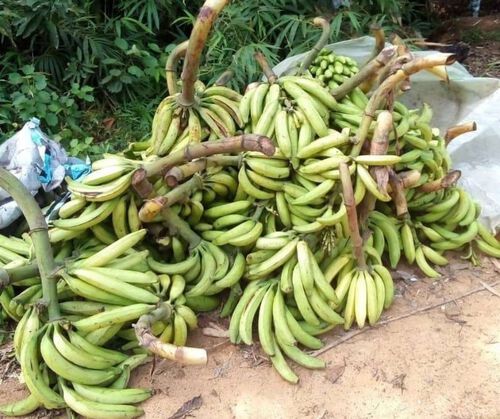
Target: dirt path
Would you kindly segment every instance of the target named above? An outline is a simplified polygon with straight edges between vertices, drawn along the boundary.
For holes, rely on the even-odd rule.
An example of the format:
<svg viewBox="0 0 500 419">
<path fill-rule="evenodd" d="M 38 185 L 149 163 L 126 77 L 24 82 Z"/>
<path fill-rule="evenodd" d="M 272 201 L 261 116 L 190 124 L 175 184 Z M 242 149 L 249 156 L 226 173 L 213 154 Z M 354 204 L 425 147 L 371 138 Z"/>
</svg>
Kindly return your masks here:
<svg viewBox="0 0 500 419">
<path fill-rule="evenodd" d="M 455 301 L 433 309 L 368 330 L 321 355 L 329 364 L 325 371 L 313 371 L 295 367 L 300 376 L 300 383 L 294 387 L 280 379 L 256 347 L 233 347 L 222 339 L 205 337 L 198 333 L 189 343 L 210 349 L 208 367 L 180 367 L 164 361 L 159 362 L 151 376 L 151 365 L 144 366 L 134 378 L 133 385 L 154 386 L 157 394 L 144 405 L 147 419 L 170 418 L 184 403 L 193 399 L 191 415 L 196 418 L 279 419 L 311 418 L 316 419 L 339 418 L 500 418 L 500 284 L 490 290 L 484 290 L 463 298 L 458 297 L 481 286 L 480 280 L 490 285 L 499 281 L 500 264 L 494 265 L 486 259 L 482 268 L 471 268 L 457 260 L 442 280 L 398 281 L 397 297 L 392 308 L 385 313 L 385 320 L 451 299 Z M 0 402 L 21 397 L 23 393 L 21 384 L 13 376 L 2 383 L 0 389 Z M 340 330 L 323 337 L 328 343 L 346 334 Z"/>
</svg>

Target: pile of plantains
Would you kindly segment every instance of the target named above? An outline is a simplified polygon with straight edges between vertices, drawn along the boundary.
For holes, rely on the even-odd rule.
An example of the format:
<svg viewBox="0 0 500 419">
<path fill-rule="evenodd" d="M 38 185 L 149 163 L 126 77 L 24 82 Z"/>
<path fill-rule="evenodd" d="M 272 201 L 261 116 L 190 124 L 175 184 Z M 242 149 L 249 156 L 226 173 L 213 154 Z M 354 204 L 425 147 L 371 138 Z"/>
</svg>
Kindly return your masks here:
<svg viewBox="0 0 500 419">
<path fill-rule="evenodd" d="M 68 409 L 89 418 L 132 418 L 144 413 L 136 405 L 152 395 L 148 389 L 127 388 L 131 371 L 154 355 L 187 364 L 206 364 L 206 351 L 185 346 L 189 331 L 197 327 L 197 313 L 220 309 L 220 317 L 230 317 L 229 336 L 231 343 L 253 345 L 255 335 L 278 373 L 290 383 L 299 381 L 289 361 L 310 368 L 325 368 L 325 362 L 307 351 L 322 348 L 320 335 L 340 325 L 346 329 L 374 325 L 393 300 L 394 288 L 391 272 L 402 259 L 432 278 L 441 276 L 433 265 L 447 265 L 446 250 L 466 250 L 474 259 L 476 250 L 500 258 L 500 242 L 477 220 L 481 210 L 464 190 L 455 185 L 461 173 L 451 170 L 446 145 L 456 136 L 473 128 L 473 124 L 453 127 L 442 136 L 431 124 L 432 108 L 409 109 L 395 98 L 410 86 L 409 75 L 427 69 L 445 76 L 444 66 L 453 62 L 453 56 L 441 54 L 415 59 L 401 43 L 386 48 L 379 42 L 371 60 L 359 69 L 351 59 L 323 50 L 329 30 L 327 22 L 319 17 L 313 21 L 324 30 L 320 41 L 298 66 L 278 78 L 260 54 L 255 55 L 267 79 L 250 84 L 243 95 L 225 86 L 227 74 L 210 87 L 196 80 L 201 53 L 212 23 L 227 0 L 207 0 L 193 29 L 190 41 L 176 47 L 166 67 L 170 95 L 161 102 L 154 117 L 151 140 L 133 144 L 120 155 L 108 155 L 93 163 L 93 172 L 80 181 L 66 182 L 71 195 L 48 230 L 43 217 L 35 203 L 4 170 L 0 174 L 0 184 L 20 203 L 31 230 L 20 237 L 0 237 L 0 274 L 2 315 L 17 322 L 14 338 L 15 353 L 30 395 L 25 399 L 0 408 L 2 415 L 25 415 L 39 408 Z M 185 61 L 180 82 L 175 75 L 180 59 Z"/>
</svg>

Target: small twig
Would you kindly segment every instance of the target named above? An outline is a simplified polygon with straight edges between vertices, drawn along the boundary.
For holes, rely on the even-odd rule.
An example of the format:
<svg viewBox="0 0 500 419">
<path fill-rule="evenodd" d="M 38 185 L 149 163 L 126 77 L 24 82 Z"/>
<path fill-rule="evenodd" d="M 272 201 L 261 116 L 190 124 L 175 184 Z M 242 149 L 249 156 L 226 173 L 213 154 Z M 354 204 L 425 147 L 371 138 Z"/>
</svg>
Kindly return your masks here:
<svg viewBox="0 0 500 419">
<path fill-rule="evenodd" d="M 486 284 L 481 281 L 482 286 L 472 290 L 457 297 L 454 297 L 439 303 L 429 305 L 398 316 L 389 318 L 378 323 L 375 328 L 386 325 L 395 321 L 404 319 L 445 305 L 456 301 L 456 300 L 464 298 L 479 292 L 487 290 L 491 292 L 492 287 L 499 285 L 500 281 L 497 281 L 491 284 Z M 311 355 L 316 356 L 320 355 L 349 340 L 367 331 L 372 330 L 371 328 L 364 328 L 350 332 L 338 339 L 328 344 L 324 347 L 311 353 Z M 494 289 L 493 293 L 500 296 Z"/>
<path fill-rule="evenodd" d="M 492 286 L 482 281 L 479 282 L 485 287 L 483 288 L 485 288 L 493 294 L 499 297 L 500 297 L 500 293 L 497 292 Z M 494 283 L 493 286 L 495 285 Z"/>
</svg>

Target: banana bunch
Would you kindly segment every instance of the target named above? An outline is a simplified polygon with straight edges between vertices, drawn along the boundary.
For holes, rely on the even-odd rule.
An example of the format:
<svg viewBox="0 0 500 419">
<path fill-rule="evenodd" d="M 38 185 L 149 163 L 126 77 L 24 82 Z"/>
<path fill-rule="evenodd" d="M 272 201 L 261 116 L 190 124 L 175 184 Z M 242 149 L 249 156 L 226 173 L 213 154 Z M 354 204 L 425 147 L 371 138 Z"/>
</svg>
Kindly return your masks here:
<svg viewBox="0 0 500 419">
<path fill-rule="evenodd" d="M 61 208 L 62 212 L 61 218 L 68 219 L 86 207 L 81 201 L 82 199 L 88 202 L 103 203 L 113 200 L 129 190 L 133 173 L 140 165 L 140 161 L 131 160 L 124 157 L 112 155 L 105 155 L 103 159 L 93 162 L 92 167 L 92 172 L 80 181 L 74 181 L 69 178 L 66 179 L 68 188 L 72 193 L 72 200 L 70 201 Z"/>
<path fill-rule="evenodd" d="M 185 346 L 187 339 L 189 330 L 193 330 L 197 328 L 197 317 L 194 311 L 186 305 L 178 303 L 174 307 L 172 316 L 159 336 L 159 338 L 162 342 L 171 343 L 177 346 Z"/>
<path fill-rule="evenodd" d="M 183 283 L 181 294 L 183 291 L 186 298 L 209 296 L 220 293 L 223 290 L 232 286 L 238 282 L 243 276 L 246 265 L 244 255 L 238 252 L 231 258 L 222 248 L 211 242 L 203 240 L 191 252 L 184 260 L 178 262 L 168 263 L 158 261 L 151 257 L 147 259 L 150 269 L 159 274 L 170 275 L 172 279 L 172 287 L 174 283 L 174 277 L 178 283 L 179 288 Z"/>
<path fill-rule="evenodd" d="M 337 284 L 336 291 L 344 306 L 343 316 L 345 320 L 344 327 L 347 331 L 352 325 L 355 320 L 359 328 L 363 328 L 367 319 L 371 326 L 376 324 L 384 308 L 388 309 L 393 300 L 394 290 L 393 280 L 389 271 L 381 264 L 374 264 L 365 269 L 357 267 L 353 269 L 344 276 L 340 276 Z"/>
<path fill-rule="evenodd" d="M 274 156 L 269 158 L 257 153 L 247 153 L 244 158 L 238 173 L 238 190 L 237 197 L 243 197 L 247 196 L 254 200 L 265 201 L 274 199 L 276 193 L 282 191 L 284 184 L 291 174 L 291 170 L 288 158 L 281 158 Z"/>
<path fill-rule="evenodd" d="M 300 147 L 299 140 L 303 143 L 308 143 L 316 136 L 323 136 L 328 135 L 328 126 L 330 111 L 334 109 L 336 102 L 319 82 L 307 77 L 289 76 L 283 76 L 273 83 L 261 83 L 257 85 L 249 86 L 240 103 L 240 112 L 245 128 L 245 132 L 251 132 L 264 135 L 276 141 L 282 156 L 293 161 Z"/>
<path fill-rule="evenodd" d="M 256 208 L 252 199 L 245 199 L 211 206 L 205 211 L 204 216 L 205 223 L 196 229 L 200 229 L 203 225 L 202 237 L 207 240 L 218 246 L 230 245 L 239 248 L 247 248 L 252 246 L 261 235 L 264 228 L 263 224 L 260 220 L 263 208 Z"/>
<path fill-rule="evenodd" d="M 309 68 L 309 72 L 315 79 L 319 80 L 322 84 L 327 86 L 331 89 L 337 87 L 359 71 L 357 64 L 352 58 L 345 56 L 337 55 L 333 52 L 326 49 L 322 49 Z"/>
<path fill-rule="evenodd" d="M 200 203 L 207 205 L 217 200 L 232 201 L 238 190 L 238 171 L 232 167 L 225 167 L 223 168 L 209 168 L 203 181 L 203 198 Z"/>
<path fill-rule="evenodd" d="M 227 87 L 214 85 L 197 91 L 196 105 L 188 107 L 182 106 L 178 100 L 179 94 L 166 97 L 159 105 L 155 113 L 152 124 L 151 145 L 146 154 L 164 156 L 170 152 L 178 150 L 193 142 L 197 143 L 205 140 L 222 138 L 234 135 L 243 124 L 239 108 L 239 103 L 242 95 Z"/>
<path fill-rule="evenodd" d="M 293 231 L 283 232 L 278 231 L 259 238 L 252 252 L 247 255 L 248 268 L 245 276 L 250 282 L 245 289 L 232 312 L 229 330 L 230 340 L 234 343 L 242 342 L 248 345 L 253 343 L 252 329 L 257 312 L 258 334 L 260 343 L 264 351 L 270 358 L 276 370 L 285 380 L 296 383 L 298 378 L 286 362 L 285 356 L 299 364 L 308 368 L 324 368 L 324 362 L 309 355 L 298 348 L 298 343 L 309 349 L 320 349 L 323 343 L 315 336 L 343 323 L 343 318 L 335 311 L 339 306 L 340 302 L 334 289 L 323 273 L 318 261 L 323 259 L 323 252 L 313 253 L 307 241 L 301 240 Z"/>
<path fill-rule="evenodd" d="M 45 324 L 39 315 L 37 307 L 33 306 L 26 311 L 16 329 L 14 340 L 15 353 L 20 363 L 24 381 L 31 394 L 26 398 L 0 407 L 0 412 L 7 416 L 28 415 L 40 407 L 55 409 L 67 407 L 86 417 L 102 417 L 103 412 L 109 412 L 110 417 L 136 417 L 142 414 L 142 410 L 132 405 L 143 401 L 151 396 L 151 390 L 127 388 L 131 370 L 144 362 L 148 356 L 140 355 L 131 357 L 115 350 L 108 349 L 95 342 L 91 331 L 109 327 L 109 312 L 99 312 L 87 317 L 83 323 L 75 322 L 70 329 L 68 322 Z M 85 301 L 74 301 L 66 305 L 66 309 L 82 312 Z M 132 310 L 126 307 L 117 311 Z M 124 316 L 114 311 L 114 316 Z M 120 318 L 125 321 L 129 316 Z M 87 313 L 92 312 L 87 306 Z M 148 312 L 142 309 L 142 313 Z"/>
<path fill-rule="evenodd" d="M 29 307 L 35 304 L 42 296 L 42 286 L 39 278 L 33 278 L 33 281 L 28 282 L 27 284 L 33 283 L 29 285 L 21 291 L 11 286 L 6 287 L 0 295 L 0 303 L 5 313 L 11 318 L 16 321 L 20 321 L 23 317 Z M 19 286 L 20 284 L 15 284 Z"/>
</svg>

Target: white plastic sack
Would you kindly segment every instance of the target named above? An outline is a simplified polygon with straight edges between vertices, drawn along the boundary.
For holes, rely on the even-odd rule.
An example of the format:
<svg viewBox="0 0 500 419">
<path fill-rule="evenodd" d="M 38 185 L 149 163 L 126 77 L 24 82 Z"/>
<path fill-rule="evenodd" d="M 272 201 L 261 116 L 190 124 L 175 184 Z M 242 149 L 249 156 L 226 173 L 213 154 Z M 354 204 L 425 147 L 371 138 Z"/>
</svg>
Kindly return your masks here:
<svg viewBox="0 0 500 419">
<path fill-rule="evenodd" d="M 482 207 L 481 219 L 493 229 L 500 225 L 500 80 L 491 78 L 475 78 L 458 62 L 448 68 L 450 83 L 446 84 L 427 72 L 421 72 L 411 77 L 413 89 L 398 98 L 409 107 L 420 107 L 425 102 L 431 105 L 434 111 L 432 125 L 438 128 L 444 133 L 449 127 L 466 122 L 475 121 L 477 125 L 477 131 L 462 135 L 451 142 L 449 148 L 454 168 L 462 171 L 462 176 L 459 182 L 474 198 Z M 364 37 L 353 40 L 349 40 L 329 45 L 325 47 L 339 55 L 349 56 L 362 65 L 369 57 L 376 41 L 371 37 Z M 302 60 L 304 53 L 287 59 L 277 65 L 274 70 L 278 75 L 292 67 Z M 415 56 L 434 54 L 431 50 L 414 52 Z"/>
<path fill-rule="evenodd" d="M 38 120 L 34 118 L 23 126 L 24 127 L 0 146 L 0 166 L 6 169 L 19 179 L 30 192 L 34 196 L 42 186 L 45 191 L 51 191 L 61 184 L 64 179 L 66 171 L 64 165 L 68 160 L 66 153 L 60 145 L 47 137 L 40 129 Z M 21 211 L 6 191 L 0 188 L 0 229 L 7 227 L 21 215 Z"/>
</svg>

